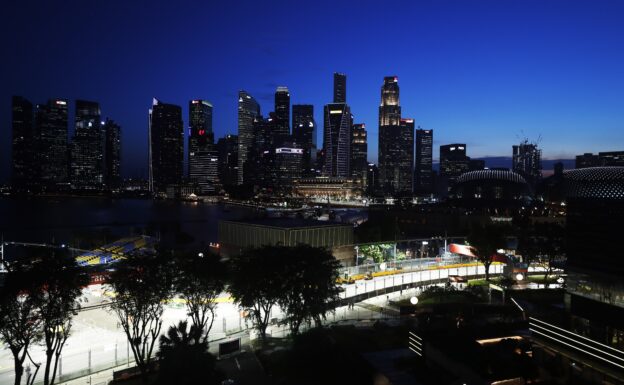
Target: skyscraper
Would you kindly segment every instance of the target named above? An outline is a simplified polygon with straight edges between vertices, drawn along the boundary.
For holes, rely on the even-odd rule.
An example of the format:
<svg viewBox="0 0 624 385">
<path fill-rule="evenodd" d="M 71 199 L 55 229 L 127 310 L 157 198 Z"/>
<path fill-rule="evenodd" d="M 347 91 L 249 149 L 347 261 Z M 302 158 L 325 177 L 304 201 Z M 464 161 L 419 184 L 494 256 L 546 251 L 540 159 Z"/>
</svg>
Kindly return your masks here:
<svg viewBox="0 0 624 385">
<path fill-rule="evenodd" d="M 449 182 L 449 188 L 453 185 L 456 179 L 463 173 L 467 172 L 469 169 L 470 158 L 465 154 L 467 153 L 465 144 L 449 144 L 440 146 L 440 175 L 447 178 Z"/>
<path fill-rule="evenodd" d="M 34 129 L 33 114 L 33 104 L 29 101 L 19 96 L 12 96 L 12 158 L 11 181 L 12 187 L 17 190 L 27 190 L 34 187 L 37 183 L 38 169 L 35 159 L 35 155 L 37 152 L 37 136 Z"/>
<path fill-rule="evenodd" d="M 334 86 L 333 103 L 346 103 L 346 75 L 342 73 L 334 73 Z"/>
<path fill-rule="evenodd" d="M 413 189 L 414 136 L 414 119 L 401 119 L 398 79 L 396 76 L 384 77 L 384 83 L 381 88 L 381 103 L 379 109 L 379 166 L 379 177 L 381 186 L 385 193 L 406 194 L 411 194 Z"/>
<path fill-rule="evenodd" d="M 112 120 L 106 119 L 103 129 L 104 130 L 105 146 L 104 156 L 105 160 L 105 168 L 104 177 L 105 183 L 108 189 L 112 189 L 118 187 L 121 182 L 121 127 Z"/>
<path fill-rule="evenodd" d="M 179 185 L 182 181 L 183 174 L 184 148 L 184 137 L 181 107 L 176 105 L 163 103 L 154 98 L 152 107 L 149 111 L 149 188 L 151 192 L 157 193 L 164 192 L 168 185 Z"/>
<path fill-rule="evenodd" d="M 314 112 L 313 105 L 292 105 L 292 135 L 295 142 L 303 151 L 301 164 L 303 171 L 303 176 L 314 176 L 316 167 L 315 163 L 316 155 L 316 123 L 314 119 Z"/>
<path fill-rule="evenodd" d="M 219 158 L 214 143 L 214 137 L 212 125 L 212 116 L 213 108 L 211 104 L 204 100 L 191 100 L 189 103 L 189 137 L 188 156 L 189 178 L 198 185 L 201 193 L 215 192 L 215 187 L 218 183 L 218 163 L 215 159 Z"/>
<path fill-rule="evenodd" d="M 236 185 L 238 181 L 238 137 L 235 135 L 229 135 L 229 134 L 224 137 L 219 139 L 217 146 L 219 157 L 219 178 L 222 186 Z"/>
<path fill-rule="evenodd" d="M 360 185 L 366 188 L 367 170 L 368 165 L 367 156 L 367 133 L 365 124 L 354 124 L 352 128 L 351 147 L 351 157 L 350 161 L 351 173 L 351 177 L 358 181 Z"/>
<path fill-rule="evenodd" d="M 38 147 L 40 170 L 40 180 L 43 188 L 50 189 L 57 189 L 68 183 L 68 107 L 67 100 L 61 99 L 51 99 L 45 104 L 37 105 L 35 116 L 35 130 L 39 136 Z"/>
<path fill-rule="evenodd" d="M 290 122 L 290 94 L 287 87 L 279 86 L 275 93 L 275 120 L 276 118 L 275 127 L 275 140 L 277 145 L 282 145 L 287 139 L 290 134 L 290 130 L 289 126 Z"/>
<path fill-rule="evenodd" d="M 350 176 L 350 160 L 351 128 L 353 119 L 348 105 L 344 103 L 333 103 L 324 106 L 324 165 L 323 174 L 332 177 L 341 177 L 345 178 Z"/>
<path fill-rule="evenodd" d="M 254 98 L 245 91 L 239 91 L 238 108 L 238 184 L 244 184 L 244 165 L 254 142 L 254 121 L 260 114 L 260 106 Z"/>
<path fill-rule="evenodd" d="M 513 145 L 512 150 L 513 150 L 512 159 L 513 170 L 523 176 L 531 185 L 535 186 L 535 184 L 541 177 L 541 151 L 537 146 L 537 144 L 529 143 L 528 140 L 525 140 L 518 145 Z"/>
<path fill-rule="evenodd" d="M 76 100 L 75 127 L 75 132 L 71 145 L 70 164 L 72 189 L 102 190 L 104 181 L 104 143 L 103 128 L 101 122 L 101 111 L 98 103 L 89 101 Z"/>
<path fill-rule="evenodd" d="M 415 169 L 414 191 L 420 193 L 431 193 L 433 186 L 432 156 L 433 134 L 433 130 L 426 130 L 420 128 L 416 130 L 416 146 Z"/>
</svg>

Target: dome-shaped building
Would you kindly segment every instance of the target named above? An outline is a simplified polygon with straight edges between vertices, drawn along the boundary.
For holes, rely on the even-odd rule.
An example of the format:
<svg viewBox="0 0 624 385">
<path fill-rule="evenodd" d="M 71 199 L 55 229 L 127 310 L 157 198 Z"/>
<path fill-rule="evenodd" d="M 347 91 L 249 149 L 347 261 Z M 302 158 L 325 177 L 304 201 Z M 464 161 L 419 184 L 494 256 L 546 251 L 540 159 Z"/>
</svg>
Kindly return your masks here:
<svg viewBox="0 0 624 385">
<path fill-rule="evenodd" d="M 485 170 L 470 171 L 459 176 L 451 191 L 449 198 L 454 202 L 464 207 L 473 207 L 510 208 L 525 205 L 531 200 L 531 191 L 527 182 L 521 175 L 508 169 L 483 169 Z"/>
<path fill-rule="evenodd" d="M 591 167 L 589 168 L 575 169 L 564 172 L 565 188 L 565 194 L 568 199 L 624 199 L 624 167 Z"/>
</svg>

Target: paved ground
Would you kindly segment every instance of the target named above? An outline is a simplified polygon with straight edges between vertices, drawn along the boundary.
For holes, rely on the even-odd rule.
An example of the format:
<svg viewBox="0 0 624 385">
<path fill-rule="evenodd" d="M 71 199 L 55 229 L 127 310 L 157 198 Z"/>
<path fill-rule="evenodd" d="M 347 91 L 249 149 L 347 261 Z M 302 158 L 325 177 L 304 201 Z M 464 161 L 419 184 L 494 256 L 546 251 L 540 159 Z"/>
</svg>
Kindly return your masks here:
<svg viewBox="0 0 624 385">
<path fill-rule="evenodd" d="M 60 372 L 64 379 L 68 375 L 87 377 L 89 373 L 104 371 L 112 379 L 112 372 L 106 370 L 116 366 L 127 364 L 133 360 L 126 338 L 119 326 L 115 314 L 105 308 L 81 311 L 75 318 L 72 334 L 68 340 L 61 359 Z M 407 284 L 420 284 L 431 280 L 442 279 L 450 275 L 483 274 L 483 267 L 471 267 L 431 270 L 381 277 L 366 281 L 359 281 L 355 284 L 346 285 L 341 297 L 346 298 Z M 328 322 L 361 322 L 370 319 L 376 319 L 395 316 L 396 311 L 387 308 L 386 300 L 396 298 L 398 292 L 373 298 L 360 302 L 360 306 L 342 306 L 328 316 Z M 231 303 L 219 303 L 217 310 L 217 316 L 210 335 L 211 348 L 216 350 L 219 340 L 225 339 L 246 328 L 246 324 L 237 306 Z M 12 383 L 14 375 L 11 353 L 4 348 L 0 353 L 0 384 Z M 167 306 L 164 316 L 163 332 L 186 316 L 184 308 L 180 306 Z M 88 300 L 87 306 L 99 304 L 106 300 L 95 287 L 84 294 Z M 268 331 L 272 336 L 281 337 L 287 335 L 288 331 L 285 326 L 271 326 Z M 44 362 L 44 350 L 34 348 L 31 353 L 35 362 Z M 271 317 L 280 319 L 281 315 L 279 308 L 273 308 Z M 248 339 L 249 335 L 243 332 L 243 338 Z M 410 295 L 407 290 L 403 290 L 403 295 Z"/>
</svg>

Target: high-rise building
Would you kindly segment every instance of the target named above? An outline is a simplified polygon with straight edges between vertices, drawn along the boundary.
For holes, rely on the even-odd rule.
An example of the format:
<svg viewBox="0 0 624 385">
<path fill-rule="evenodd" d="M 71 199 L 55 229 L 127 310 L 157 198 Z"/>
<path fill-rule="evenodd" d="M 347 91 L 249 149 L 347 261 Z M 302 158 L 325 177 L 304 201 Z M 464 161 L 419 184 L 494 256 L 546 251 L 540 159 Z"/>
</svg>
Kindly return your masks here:
<svg viewBox="0 0 624 385">
<path fill-rule="evenodd" d="M 378 179 L 378 169 L 376 165 L 370 162 L 367 167 L 367 177 L 366 192 L 368 196 L 376 195 L 380 189 Z"/>
<path fill-rule="evenodd" d="M 378 163 L 380 184 L 385 193 L 405 193 L 404 187 L 408 184 L 406 180 L 401 181 L 399 175 L 405 170 L 399 170 L 399 163 L 404 163 L 406 159 L 400 159 L 401 155 L 407 156 L 408 148 L 411 148 L 411 158 L 413 162 L 413 131 L 411 134 L 411 142 L 402 144 L 401 140 L 407 139 L 404 134 L 404 129 L 401 129 L 401 111 L 399 93 L 398 79 L 396 76 L 384 77 L 384 82 L 381 88 L 381 103 L 379 109 L 379 116 Z M 413 175 L 409 177 L 410 192 Z"/>
<path fill-rule="evenodd" d="M 12 101 L 12 158 L 11 181 L 12 187 L 17 190 L 27 190 L 36 187 L 38 174 L 38 167 L 35 158 L 37 151 L 37 136 L 34 128 L 33 115 L 33 104 L 24 98 L 19 96 L 13 96 Z"/>
<path fill-rule="evenodd" d="M 416 131 L 416 145 L 414 191 L 420 193 L 430 193 L 433 189 L 432 151 L 433 145 L 433 130 L 427 130 L 419 128 Z"/>
<path fill-rule="evenodd" d="M 624 151 L 612 151 L 608 152 L 599 152 L 598 157 L 600 166 L 615 167 L 620 167 L 624 166 Z"/>
<path fill-rule="evenodd" d="M 104 181 L 108 189 L 112 189 L 120 186 L 121 180 L 121 127 L 112 120 L 106 119 L 103 125 L 105 146 L 104 155 L 105 162 Z"/>
<path fill-rule="evenodd" d="M 526 139 L 518 145 L 513 145 L 512 169 L 524 177 L 531 185 L 535 186 L 535 184 L 542 176 L 541 172 L 542 168 L 541 161 L 541 151 L 536 144 L 530 143 Z"/>
<path fill-rule="evenodd" d="M 215 191 L 218 184 L 218 164 L 217 160 L 218 156 L 214 143 L 214 137 L 212 123 L 213 108 L 211 104 L 204 100 L 191 100 L 189 103 L 189 134 L 188 157 L 189 179 L 198 185 L 200 193 L 204 194 Z"/>
<path fill-rule="evenodd" d="M 470 158 L 465 154 L 467 153 L 465 144 L 457 144 L 440 145 L 440 176 L 448 178 L 449 186 L 451 188 L 456 179 L 462 174 L 469 171 Z"/>
<path fill-rule="evenodd" d="M 279 86 L 275 93 L 275 120 L 276 118 L 275 127 L 275 140 L 278 145 L 282 145 L 288 138 L 290 134 L 290 130 L 289 126 L 290 122 L 290 94 L 287 87 Z"/>
<path fill-rule="evenodd" d="M 314 112 L 313 105 L 292 105 L 292 137 L 297 146 L 303 150 L 301 165 L 303 172 L 303 176 L 307 177 L 316 175 L 316 166 L 315 162 L 316 158 L 316 123 L 314 119 Z"/>
<path fill-rule="evenodd" d="M 244 172 L 244 166 L 247 160 L 248 155 L 252 148 L 254 141 L 254 122 L 260 114 L 260 106 L 254 98 L 245 91 L 239 91 L 238 108 L 238 184 L 245 184 L 244 175 L 249 174 Z"/>
<path fill-rule="evenodd" d="M 75 125 L 75 132 L 71 145 L 70 162 L 71 180 L 72 188 L 85 190 L 102 190 L 104 186 L 104 144 L 105 146 L 99 103 L 90 101 L 76 100 Z"/>
<path fill-rule="evenodd" d="M 350 158 L 351 130 L 353 119 L 348 105 L 344 103 L 332 103 L 324 106 L 324 163 L 323 174 L 330 177 L 349 177 L 350 171 Z"/>
<path fill-rule="evenodd" d="M 273 111 L 268 119 L 258 115 L 253 124 L 253 142 L 247 155 L 243 170 L 245 183 L 261 187 L 269 187 L 273 185 L 275 181 L 275 170 L 274 166 L 275 154 L 274 134 L 276 121 Z"/>
<path fill-rule="evenodd" d="M 333 103 L 347 103 L 346 94 L 346 75 L 342 73 L 334 73 L 334 86 Z"/>
<path fill-rule="evenodd" d="M 294 181 L 301 178 L 301 170 L 302 172 L 301 164 L 304 151 L 300 148 L 297 148 L 292 145 L 288 147 L 279 147 L 275 149 L 275 157 L 276 179 L 275 187 L 281 190 L 287 190 L 292 188 Z"/>
<path fill-rule="evenodd" d="M 365 124 L 361 123 L 362 124 L 354 124 L 352 128 L 351 147 L 351 157 L 350 161 L 351 173 L 351 177 L 358 183 L 365 188 L 366 187 L 367 171 L 368 164 L 367 157 L 367 133 Z"/>
<path fill-rule="evenodd" d="M 221 185 L 225 186 L 236 185 L 238 181 L 238 136 L 229 134 L 224 137 L 219 139 L 217 146 L 219 157 L 219 177 Z"/>
<path fill-rule="evenodd" d="M 575 168 L 579 169 L 581 168 L 596 167 L 600 165 L 599 159 L 598 155 L 597 155 L 590 153 L 583 153 L 585 154 L 576 156 L 575 164 Z"/>
<path fill-rule="evenodd" d="M 68 183 L 68 170 L 69 166 L 68 157 L 68 104 L 67 100 L 61 99 L 51 99 L 45 104 L 37 105 L 35 116 L 35 130 L 38 136 L 38 147 L 40 171 L 40 179 L 42 186 L 47 189 L 57 189 Z"/>
<path fill-rule="evenodd" d="M 184 135 L 181 106 L 163 103 L 154 98 L 152 107 L 149 112 L 149 187 L 151 192 L 158 193 L 166 191 L 168 185 L 181 185 L 183 176 L 184 148 Z"/>
</svg>

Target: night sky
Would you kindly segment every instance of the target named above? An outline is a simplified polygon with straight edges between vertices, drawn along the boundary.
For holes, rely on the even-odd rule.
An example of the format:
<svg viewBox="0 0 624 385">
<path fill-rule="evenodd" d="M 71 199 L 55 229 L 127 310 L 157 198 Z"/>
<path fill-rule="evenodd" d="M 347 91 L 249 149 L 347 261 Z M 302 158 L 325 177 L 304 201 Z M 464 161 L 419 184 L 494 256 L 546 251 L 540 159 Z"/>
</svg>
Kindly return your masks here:
<svg viewBox="0 0 624 385">
<path fill-rule="evenodd" d="M 393 2 L 377 1 L 310 1 L 305 4 L 299 1 L 106 1 L 4 1 L 0 18 L 2 46 L 0 101 L 0 182 L 7 179 L 10 155 L 11 95 L 21 95 L 38 104 L 51 97 L 76 98 L 99 101 L 104 115 L 118 121 L 123 128 L 123 175 L 140 175 L 146 168 L 148 110 L 153 97 L 183 106 L 184 120 L 188 124 L 188 99 L 203 98 L 213 102 L 216 137 L 237 131 L 237 91 L 244 88 L 259 100 L 264 115 L 273 109 L 273 93 L 278 85 L 289 86 L 292 103 L 313 103 L 319 129 L 317 142 L 322 143 L 322 105 L 332 100 L 332 72 L 344 72 L 348 75 L 347 97 L 356 121 L 365 123 L 369 132 L 369 160 L 376 161 L 378 107 L 383 76 L 396 75 L 400 80 L 402 113 L 424 128 L 434 129 L 434 159 L 438 157 L 438 144 L 466 142 L 470 157 L 511 156 L 511 146 L 525 136 L 534 141 L 540 136 L 545 159 L 571 158 L 582 152 L 624 150 L 624 1 L 505 1 L 447 1 L 441 0 Z"/>
</svg>

